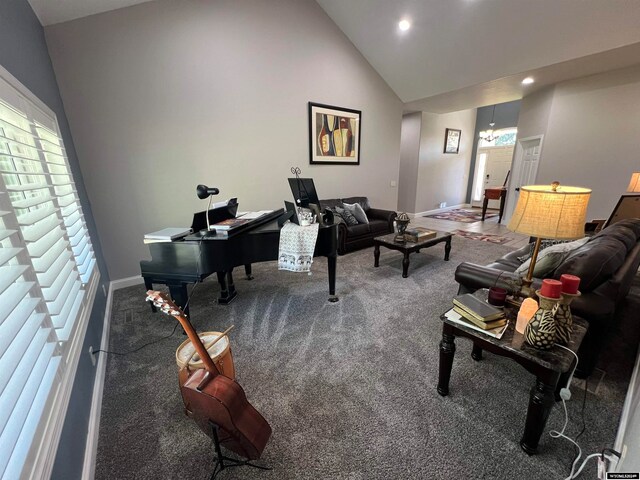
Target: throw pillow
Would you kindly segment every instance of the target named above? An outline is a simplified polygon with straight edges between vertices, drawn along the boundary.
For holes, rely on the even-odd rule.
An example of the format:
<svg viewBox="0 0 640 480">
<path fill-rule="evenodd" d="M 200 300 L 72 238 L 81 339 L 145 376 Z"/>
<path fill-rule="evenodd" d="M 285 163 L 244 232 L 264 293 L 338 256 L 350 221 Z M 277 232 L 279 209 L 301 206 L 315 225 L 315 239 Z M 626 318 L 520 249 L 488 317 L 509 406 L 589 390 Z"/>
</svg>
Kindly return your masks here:
<svg viewBox="0 0 640 480">
<path fill-rule="evenodd" d="M 344 220 L 347 225 L 350 226 L 358 225 L 358 221 L 352 214 L 349 210 L 340 207 L 336 207 L 336 211 Z"/>
<path fill-rule="evenodd" d="M 365 212 L 361 205 L 358 203 L 353 204 L 343 203 L 343 207 L 351 213 L 356 219 L 359 223 L 366 224 L 370 223 Z"/>
<path fill-rule="evenodd" d="M 536 278 L 544 278 L 553 272 L 571 252 L 589 241 L 589 237 L 584 238 L 566 243 L 558 243 L 545 249 L 540 251 L 534 268 L 533 275 Z M 531 258 L 527 259 L 514 273 L 525 276 L 530 266 Z"/>
<path fill-rule="evenodd" d="M 557 240 L 547 239 L 541 241 L 540 249 L 539 254 L 545 249 L 552 246 L 560 244 L 564 244 L 572 242 L 571 240 Z M 535 242 L 529 243 L 529 248 L 526 254 L 525 254 L 516 258 L 521 262 L 525 262 L 530 259 L 533 253 Z"/>
</svg>

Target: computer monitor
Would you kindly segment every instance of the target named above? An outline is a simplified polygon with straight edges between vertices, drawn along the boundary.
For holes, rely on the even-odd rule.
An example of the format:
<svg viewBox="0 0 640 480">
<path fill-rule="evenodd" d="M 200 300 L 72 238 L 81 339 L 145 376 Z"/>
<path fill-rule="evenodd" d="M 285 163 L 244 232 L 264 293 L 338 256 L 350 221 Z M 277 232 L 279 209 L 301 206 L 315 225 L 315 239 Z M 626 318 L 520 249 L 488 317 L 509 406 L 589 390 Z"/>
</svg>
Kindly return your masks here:
<svg viewBox="0 0 640 480">
<path fill-rule="evenodd" d="M 305 208 L 309 208 L 310 202 L 319 206 L 319 202 L 313 179 L 309 178 L 289 178 L 288 180 L 294 199 L 296 206 Z"/>
</svg>

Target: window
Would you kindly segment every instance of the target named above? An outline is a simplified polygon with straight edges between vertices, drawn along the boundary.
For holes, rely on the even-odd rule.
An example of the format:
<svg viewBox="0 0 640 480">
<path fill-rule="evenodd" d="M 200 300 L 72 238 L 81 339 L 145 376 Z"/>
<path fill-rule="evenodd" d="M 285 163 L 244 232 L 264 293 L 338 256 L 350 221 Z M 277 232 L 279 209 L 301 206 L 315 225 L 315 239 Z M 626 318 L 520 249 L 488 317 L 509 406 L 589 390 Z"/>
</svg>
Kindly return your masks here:
<svg viewBox="0 0 640 480">
<path fill-rule="evenodd" d="M 517 128 L 506 128 L 495 131 L 492 136 L 494 137 L 490 142 L 482 138 L 479 141 L 478 147 L 509 146 L 515 145 L 517 136 Z M 486 132 L 480 132 L 481 137 Z"/>
<path fill-rule="evenodd" d="M 95 264 L 95 257 L 55 115 L 10 75 L 0 67 L 0 479 L 42 478 L 55 453 L 81 346 L 99 277 Z"/>
</svg>

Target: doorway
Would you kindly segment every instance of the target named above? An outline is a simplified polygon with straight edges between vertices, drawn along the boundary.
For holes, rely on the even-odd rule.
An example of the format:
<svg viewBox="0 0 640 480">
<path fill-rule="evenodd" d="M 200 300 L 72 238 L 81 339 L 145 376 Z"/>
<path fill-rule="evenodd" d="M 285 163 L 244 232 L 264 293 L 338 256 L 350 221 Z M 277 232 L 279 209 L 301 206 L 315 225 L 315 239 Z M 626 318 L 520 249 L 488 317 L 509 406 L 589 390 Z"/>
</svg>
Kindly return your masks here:
<svg viewBox="0 0 640 480">
<path fill-rule="evenodd" d="M 505 209 L 504 222 L 507 223 L 512 215 L 518 200 L 520 188 L 524 185 L 531 185 L 535 183 L 539 164 L 543 140 L 543 135 L 541 135 L 522 139 L 517 142 L 513 162 L 511 179 L 508 186 L 506 207 Z"/>
<path fill-rule="evenodd" d="M 476 169 L 472 191 L 472 207 L 481 207 L 483 202 L 485 189 L 493 187 L 502 187 L 512 164 L 514 147 L 513 145 L 506 146 L 480 147 L 477 154 L 476 161 Z M 488 204 L 488 208 L 499 209 L 499 200 L 489 200 Z"/>
</svg>

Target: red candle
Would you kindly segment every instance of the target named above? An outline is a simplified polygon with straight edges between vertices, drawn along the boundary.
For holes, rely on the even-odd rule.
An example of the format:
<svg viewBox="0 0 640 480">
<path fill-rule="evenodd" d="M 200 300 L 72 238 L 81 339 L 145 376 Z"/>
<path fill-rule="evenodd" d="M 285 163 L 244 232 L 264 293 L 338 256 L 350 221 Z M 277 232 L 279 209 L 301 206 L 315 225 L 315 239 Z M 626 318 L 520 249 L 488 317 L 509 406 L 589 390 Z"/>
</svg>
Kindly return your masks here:
<svg viewBox="0 0 640 480">
<path fill-rule="evenodd" d="M 541 286 L 540 294 L 545 297 L 552 298 L 560 298 L 563 284 L 560 281 L 551 279 L 544 279 L 542 283 L 542 288 Z"/>
<path fill-rule="evenodd" d="M 577 294 L 580 282 L 580 278 L 576 276 L 568 274 L 562 274 L 560 278 L 562 285 L 562 292 L 570 294 Z"/>
</svg>

